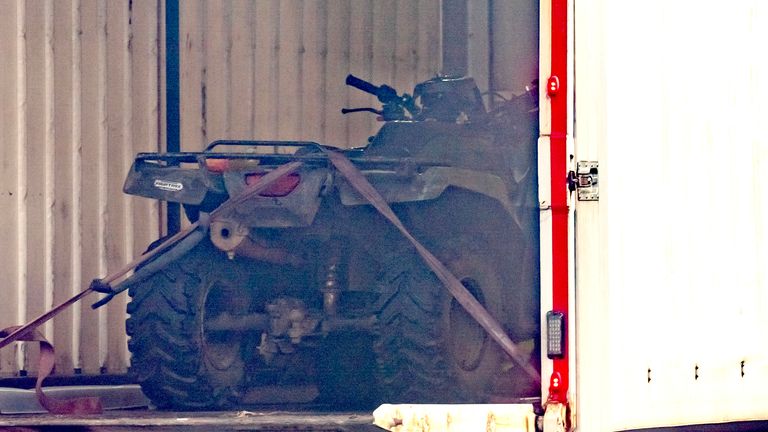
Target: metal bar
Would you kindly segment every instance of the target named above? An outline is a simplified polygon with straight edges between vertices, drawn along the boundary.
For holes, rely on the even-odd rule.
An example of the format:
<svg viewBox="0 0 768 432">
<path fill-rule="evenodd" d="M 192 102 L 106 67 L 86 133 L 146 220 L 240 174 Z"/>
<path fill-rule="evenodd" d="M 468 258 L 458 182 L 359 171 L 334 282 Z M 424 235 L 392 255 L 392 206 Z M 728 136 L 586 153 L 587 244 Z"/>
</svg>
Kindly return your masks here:
<svg viewBox="0 0 768 432">
<path fill-rule="evenodd" d="M 443 67 L 442 72 L 447 75 L 454 75 L 463 76 L 467 74 L 468 68 L 468 15 L 467 0 L 444 0 L 442 4 L 442 33 L 443 49 L 442 51 L 443 59 L 442 63 Z"/>
<path fill-rule="evenodd" d="M 180 74 L 179 39 L 179 0 L 165 0 L 165 65 L 166 71 L 165 75 L 166 81 L 166 148 L 168 152 L 180 152 L 180 92 L 179 88 Z M 167 230 L 170 235 L 179 231 L 181 222 L 180 207 L 178 203 L 167 202 Z"/>
<path fill-rule="evenodd" d="M 216 140 L 207 146 L 204 151 L 209 152 L 219 146 L 254 146 L 277 147 L 308 147 L 315 146 L 320 147 L 319 143 L 311 141 L 284 141 L 262 140 Z"/>
<path fill-rule="evenodd" d="M 300 161 L 306 163 L 327 163 L 328 159 L 324 154 L 292 155 L 288 154 L 266 154 L 244 153 L 225 153 L 184 152 L 180 153 L 167 153 L 163 154 L 151 153 L 138 153 L 135 160 L 139 162 L 154 161 L 185 163 L 197 163 L 201 159 L 241 159 L 262 160 L 277 163 L 283 163 L 291 161 Z M 420 159 L 377 157 L 353 157 L 347 156 L 349 160 L 358 165 L 393 165 L 417 167 L 422 166 L 445 166 L 445 162 Z"/>
</svg>

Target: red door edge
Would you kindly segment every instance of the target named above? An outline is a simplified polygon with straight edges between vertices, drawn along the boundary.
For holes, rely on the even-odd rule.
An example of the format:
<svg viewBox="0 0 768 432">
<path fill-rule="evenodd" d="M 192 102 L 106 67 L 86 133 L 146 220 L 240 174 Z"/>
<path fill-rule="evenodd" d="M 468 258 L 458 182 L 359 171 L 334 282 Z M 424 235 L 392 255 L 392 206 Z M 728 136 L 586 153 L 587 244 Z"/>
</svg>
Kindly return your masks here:
<svg viewBox="0 0 768 432">
<path fill-rule="evenodd" d="M 569 318 L 569 219 L 567 177 L 568 94 L 569 90 L 568 63 L 568 0 L 551 0 L 551 70 L 547 90 L 551 108 L 550 155 L 551 206 L 552 212 L 552 288 L 553 310 L 564 313 L 566 326 L 564 345 L 566 347 L 564 356 L 553 360 L 553 378 L 557 376 L 559 383 L 558 389 L 550 388 L 549 400 L 566 403 L 569 384 L 569 348 L 570 331 L 573 327 Z"/>
</svg>

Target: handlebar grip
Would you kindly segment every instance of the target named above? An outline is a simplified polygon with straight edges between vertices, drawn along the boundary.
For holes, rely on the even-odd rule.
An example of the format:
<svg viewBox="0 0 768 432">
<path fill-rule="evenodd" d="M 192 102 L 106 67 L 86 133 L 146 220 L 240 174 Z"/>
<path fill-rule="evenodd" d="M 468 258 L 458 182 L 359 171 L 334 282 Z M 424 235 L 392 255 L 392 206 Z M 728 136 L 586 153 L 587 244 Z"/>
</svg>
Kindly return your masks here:
<svg viewBox="0 0 768 432">
<path fill-rule="evenodd" d="M 380 88 L 371 83 L 357 77 L 351 74 L 349 74 L 346 79 L 345 83 L 348 85 L 378 97 L 378 95 Z"/>
</svg>

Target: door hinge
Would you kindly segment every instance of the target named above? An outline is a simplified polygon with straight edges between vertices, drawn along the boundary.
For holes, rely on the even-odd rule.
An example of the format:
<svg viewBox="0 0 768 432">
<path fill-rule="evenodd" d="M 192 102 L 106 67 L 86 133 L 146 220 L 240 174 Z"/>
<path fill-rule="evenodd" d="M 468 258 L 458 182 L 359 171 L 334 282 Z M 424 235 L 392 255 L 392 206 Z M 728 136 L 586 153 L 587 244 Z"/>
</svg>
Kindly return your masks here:
<svg viewBox="0 0 768 432">
<path fill-rule="evenodd" d="M 576 191 L 578 200 L 581 201 L 599 201 L 599 178 L 598 167 L 599 165 L 597 161 L 579 161 L 577 164 L 577 172 L 570 171 L 568 176 L 569 184 L 569 188 L 571 192 Z"/>
</svg>

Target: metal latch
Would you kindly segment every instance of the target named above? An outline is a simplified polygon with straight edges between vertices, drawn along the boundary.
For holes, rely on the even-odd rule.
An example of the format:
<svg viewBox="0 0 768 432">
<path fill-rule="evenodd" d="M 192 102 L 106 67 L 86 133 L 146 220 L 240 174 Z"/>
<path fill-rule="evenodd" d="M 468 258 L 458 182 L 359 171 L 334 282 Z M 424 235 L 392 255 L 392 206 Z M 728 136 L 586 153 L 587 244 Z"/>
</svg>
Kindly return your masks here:
<svg viewBox="0 0 768 432">
<path fill-rule="evenodd" d="M 577 192 L 577 197 L 579 201 L 595 201 L 599 200 L 599 188 L 598 161 L 579 161 L 577 165 L 577 170 L 574 181 Z"/>
</svg>

